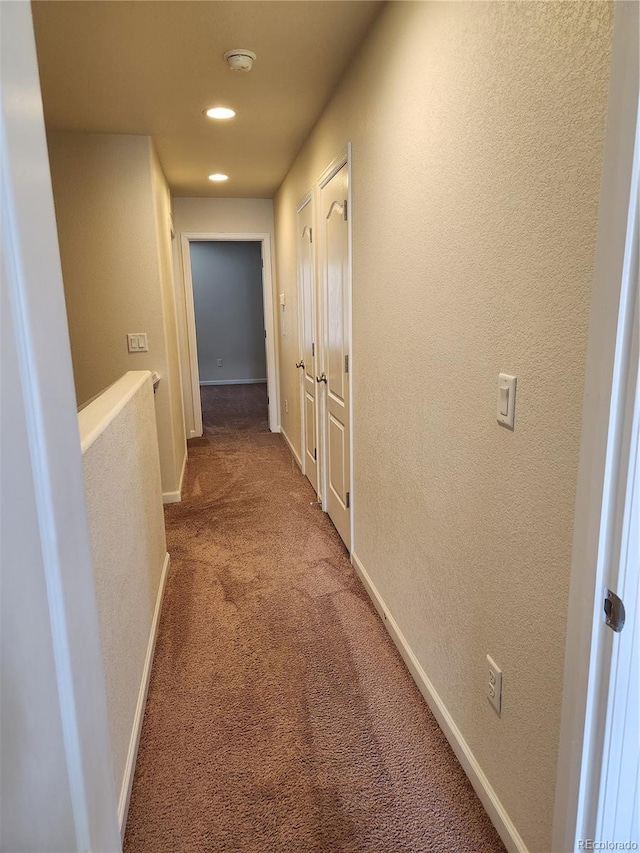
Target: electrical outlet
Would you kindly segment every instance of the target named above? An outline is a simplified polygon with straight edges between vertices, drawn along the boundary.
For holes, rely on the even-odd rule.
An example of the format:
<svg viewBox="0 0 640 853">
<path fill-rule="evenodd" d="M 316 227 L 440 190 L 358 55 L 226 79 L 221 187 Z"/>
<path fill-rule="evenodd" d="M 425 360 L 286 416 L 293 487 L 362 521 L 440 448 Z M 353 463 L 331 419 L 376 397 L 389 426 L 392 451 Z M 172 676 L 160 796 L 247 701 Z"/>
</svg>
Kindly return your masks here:
<svg viewBox="0 0 640 853">
<path fill-rule="evenodd" d="M 289 412 L 288 403 L 288 399 L 285 399 L 285 413 L 287 413 Z"/>
<path fill-rule="evenodd" d="M 222 367 L 223 365 L 223 360 L 222 358 L 218 358 L 217 361 L 217 367 Z"/>
<path fill-rule="evenodd" d="M 487 695 L 488 699 L 495 709 L 499 716 L 501 715 L 502 695 L 502 671 L 488 654 L 486 657 L 488 668 Z"/>
</svg>

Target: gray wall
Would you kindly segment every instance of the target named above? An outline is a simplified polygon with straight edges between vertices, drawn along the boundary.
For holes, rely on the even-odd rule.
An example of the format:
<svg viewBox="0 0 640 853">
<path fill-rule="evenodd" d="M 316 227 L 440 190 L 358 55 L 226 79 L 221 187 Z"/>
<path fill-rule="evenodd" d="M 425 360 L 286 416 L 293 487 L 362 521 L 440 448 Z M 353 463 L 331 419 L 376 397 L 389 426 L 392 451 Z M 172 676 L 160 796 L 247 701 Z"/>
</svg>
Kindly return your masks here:
<svg viewBox="0 0 640 853">
<path fill-rule="evenodd" d="M 225 381 L 262 380 L 266 378 L 262 281 L 261 243 L 257 242 L 228 241 L 224 242 L 191 242 L 191 260 L 197 339 L 200 382 Z M 223 359 L 222 367 L 217 366 L 217 359 Z"/>
</svg>

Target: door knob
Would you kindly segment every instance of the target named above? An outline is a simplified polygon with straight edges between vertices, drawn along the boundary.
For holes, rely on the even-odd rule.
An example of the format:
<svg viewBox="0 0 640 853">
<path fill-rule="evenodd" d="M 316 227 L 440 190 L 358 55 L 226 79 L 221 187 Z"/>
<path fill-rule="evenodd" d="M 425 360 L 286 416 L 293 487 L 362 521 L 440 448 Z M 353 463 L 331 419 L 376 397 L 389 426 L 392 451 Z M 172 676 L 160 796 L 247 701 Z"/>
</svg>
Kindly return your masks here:
<svg viewBox="0 0 640 853">
<path fill-rule="evenodd" d="M 299 360 L 301 361 L 296 362 L 296 368 L 304 368 L 305 365 L 303 360 Z"/>
<path fill-rule="evenodd" d="M 319 383 L 324 382 L 326 385 L 327 381 L 327 377 L 325 372 L 323 372 L 320 376 L 316 376 L 316 382 Z"/>
</svg>

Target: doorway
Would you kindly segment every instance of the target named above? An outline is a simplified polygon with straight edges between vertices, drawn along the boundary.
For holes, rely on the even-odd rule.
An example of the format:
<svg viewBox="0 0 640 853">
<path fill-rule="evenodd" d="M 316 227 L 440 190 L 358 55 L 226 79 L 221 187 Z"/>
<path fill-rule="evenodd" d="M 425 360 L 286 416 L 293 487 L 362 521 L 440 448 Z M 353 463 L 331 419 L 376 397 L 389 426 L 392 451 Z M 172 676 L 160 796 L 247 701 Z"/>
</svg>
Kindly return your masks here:
<svg viewBox="0 0 640 853">
<path fill-rule="evenodd" d="M 250 384 L 265 384 L 269 429 L 278 432 L 278 411 L 270 239 L 269 234 L 183 233 L 181 239 L 190 381 L 185 389 L 185 408 L 192 408 L 194 427 L 190 437 L 201 436 L 203 431 L 201 387 Z"/>
</svg>

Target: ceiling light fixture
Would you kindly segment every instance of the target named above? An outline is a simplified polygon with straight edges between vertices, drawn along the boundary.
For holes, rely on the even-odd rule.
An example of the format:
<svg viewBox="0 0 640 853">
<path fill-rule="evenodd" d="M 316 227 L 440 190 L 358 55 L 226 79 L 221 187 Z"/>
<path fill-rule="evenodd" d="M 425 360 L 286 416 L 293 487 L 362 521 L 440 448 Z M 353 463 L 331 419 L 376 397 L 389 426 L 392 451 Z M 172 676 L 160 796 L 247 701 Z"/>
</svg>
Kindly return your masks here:
<svg viewBox="0 0 640 853">
<path fill-rule="evenodd" d="M 231 70 L 248 72 L 252 70 L 253 64 L 257 57 L 255 53 L 247 49 L 233 49 L 225 52 L 224 57 L 228 64 Z"/>
<path fill-rule="evenodd" d="M 233 118 L 236 114 L 234 110 L 226 107 L 213 107 L 205 111 L 206 116 L 212 119 L 217 119 L 221 120 Z"/>
<path fill-rule="evenodd" d="M 208 176 L 210 181 L 219 182 L 225 181 L 228 180 L 228 176 L 224 174 L 219 173 L 215 173 Z"/>
</svg>

